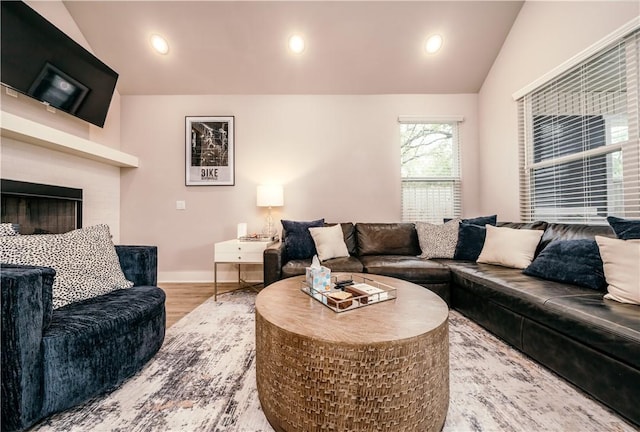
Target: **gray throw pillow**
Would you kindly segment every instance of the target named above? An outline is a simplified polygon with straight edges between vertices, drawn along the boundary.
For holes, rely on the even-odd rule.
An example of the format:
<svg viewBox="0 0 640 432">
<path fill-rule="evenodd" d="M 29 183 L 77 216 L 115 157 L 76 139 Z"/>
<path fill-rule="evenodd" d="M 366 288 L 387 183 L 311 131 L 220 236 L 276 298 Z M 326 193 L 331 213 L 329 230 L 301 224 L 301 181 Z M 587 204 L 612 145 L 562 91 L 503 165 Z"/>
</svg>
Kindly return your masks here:
<svg viewBox="0 0 640 432">
<path fill-rule="evenodd" d="M 446 223 L 438 225 L 424 222 L 416 222 L 416 229 L 422 253 L 418 256 L 425 259 L 436 258 L 445 258 L 452 259 L 454 256 L 458 239 L 458 234 L 460 219 L 453 219 Z"/>
</svg>

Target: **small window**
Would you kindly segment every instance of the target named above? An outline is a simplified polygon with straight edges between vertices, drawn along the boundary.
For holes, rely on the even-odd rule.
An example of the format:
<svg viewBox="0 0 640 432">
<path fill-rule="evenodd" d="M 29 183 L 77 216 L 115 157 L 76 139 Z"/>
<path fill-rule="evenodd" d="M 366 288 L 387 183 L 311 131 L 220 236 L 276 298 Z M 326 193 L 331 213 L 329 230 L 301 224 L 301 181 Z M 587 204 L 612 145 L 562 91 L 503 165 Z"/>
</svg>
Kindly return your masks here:
<svg viewBox="0 0 640 432">
<path fill-rule="evenodd" d="M 418 121 L 404 120 L 400 118 L 401 152 L 402 208 L 402 220 L 406 222 L 421 221 L 435 223 L 442 223 L 443 219 L 458 217 L 461 213 L 461 193 L 458 121 Z"/>
</svg>

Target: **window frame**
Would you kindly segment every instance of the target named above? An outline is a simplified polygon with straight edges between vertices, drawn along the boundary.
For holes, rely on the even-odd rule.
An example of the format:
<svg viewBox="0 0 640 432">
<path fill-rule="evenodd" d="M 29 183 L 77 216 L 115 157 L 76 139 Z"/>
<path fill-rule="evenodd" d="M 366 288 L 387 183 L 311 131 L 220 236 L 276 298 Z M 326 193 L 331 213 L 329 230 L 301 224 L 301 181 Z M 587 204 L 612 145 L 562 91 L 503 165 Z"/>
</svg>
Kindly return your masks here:
<svg viewBox="0 0 640 432">
<path fill-rule="evenodd" d="M 640 78 L 638 63 L 640 56 L 640 23 L 614 40 L 608 37 L 606 45 L 600 42 L 590 56 L 584 58 L 533 88 L 528 85 L 526 93 L 522 91 L 517 95 L 520 186 L 520 211 L 523 222 L 541 219 L 551 222 L 604 223 L 607 215 L 615 214 L 622 217 L 640 217 L 640 139 L 638 131 L 640 120 L 640 111 L 637 91 Z M 584 124 L 589 116 L 601 116 L 604 122 L 605 144 L 597 147 L 551 157 L 538 161 L 534 160 L 534 152 L 539 151 L 536 141 L 540 137 L 534 135 L 536 116 L 559 116 L 563 114 L 581 116 Z M 601 65 L 596 62 L 601 58 L 606 59 L 608 52 L 618 53 L 624 60 L 619 63 L 626 80 L 622 93 L 604 96 L 621 97 L 623 113 L 600 107 L 600 111 L 593 109 L 594 99 L 603 97 L 597 90 L 581 87 L 577 92 L 569 87 L 583 80 L 594 80 L 598 83 L 607 81 L 610 64 Z M 539 179 L 542 193 L 546 193 L 544 204 L 556 200 L 557 206 L 536 205 L 536 171 L 547 168 L 556 168 L 561 173 L 563 164 L 575 163 L 583 161 L 584 173 L 578 182 L 575 177 L 570 180 L 559 180 L 558 187 L 553 189 Z M 598 207 L 595 213 L 588 205 L 589 199 L 583 198 L 583 207 L 570 205 L 563 207 L 567 200 L 566 192 L 555 195 L 556 189 L 564 187 L 571 192 L 581 190 L 592 191 L 597 179 L 594 171 L 606 176 L 606 185 L 597 189 L 594 195 L 607 202 L 603 208 Z M 563 99 L 562 103 L 575 103 L 571 98 L 580 101 L 578 110 L 559 108 L 555 112 L 534 112 L 534 99 L 537 111 L 543 111 L 550 108 L 541 108 L 537 98 L 547 98 L 552 101 L 541 104 L 560 105 L 554 98 Z M 616 185 L 610 156 L 617 153 L 621 155 L 623 167 L 621 185 Z M 626 118 L 626 140 L 612 141 L 616 118 Z M 590 139 L 587 127 L 582 124 L 582 139 Z M 551 144 L 546 152 L 562 149 L 562 145 Z M 598 156 L 606 156 L 605 163 L 596 161 Z M 583 209 L 574 215 L 568 209 Z M 595 161 L 595 169 L 588 168 L 592 160 Z M 572 81 L 571 73 L 580 77 Z"/>
<path fill-rule="evenodd" d="M 459 217 L 462 213 L 462 181 L 461 148 L 460 130 L 461 124 L 464 120 L 463 116 L 430 117 L 400 116 L 398 119 L 398 127 L 400 148 L 402 148 L 402 124 L 447 124 L 452 126 L 452 134 L 451 139 L 453 148 L 452 155 L 452 166 L 455 176 L 425 176 L 405 177 L 401 175 L 400 190 L 401 188 L 401 220 L 404 222 L 413 222 L 420 221 L 434 223 L 441 223 L 444 218 L 450 218 Z M 424 212 L 408 209 L 405 194 L 405 185 L 414 185 L 420 183 L 424 183 L 432 185 L 439 183 L 450 183 L 453 196 L 452 208 L 452 212 L 448 213 L 444 211 L 435 211 L 432 216 Z M 402 171 L 402 159 L 400 162 L 400 168 Z"/>
</svg>

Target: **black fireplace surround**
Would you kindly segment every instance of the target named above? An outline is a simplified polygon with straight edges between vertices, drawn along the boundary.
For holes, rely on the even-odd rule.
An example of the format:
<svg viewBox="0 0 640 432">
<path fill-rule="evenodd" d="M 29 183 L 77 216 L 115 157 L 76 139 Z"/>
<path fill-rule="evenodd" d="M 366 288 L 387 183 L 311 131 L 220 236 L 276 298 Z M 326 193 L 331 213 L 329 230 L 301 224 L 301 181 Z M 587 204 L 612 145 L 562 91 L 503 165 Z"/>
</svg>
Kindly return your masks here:
<svg viewBox="0 0 640 432">
<path fill-rule="evenodd" d="M 1 223 L 12 223 L 18 225 L 20 234 L 54 234 L 67 232 L 82 227 L 82 207 L 83 193 L 82 189 L 26 182 L 6 179 L 2 179 L 0 187 L 1 197 Z"/>
</svg>

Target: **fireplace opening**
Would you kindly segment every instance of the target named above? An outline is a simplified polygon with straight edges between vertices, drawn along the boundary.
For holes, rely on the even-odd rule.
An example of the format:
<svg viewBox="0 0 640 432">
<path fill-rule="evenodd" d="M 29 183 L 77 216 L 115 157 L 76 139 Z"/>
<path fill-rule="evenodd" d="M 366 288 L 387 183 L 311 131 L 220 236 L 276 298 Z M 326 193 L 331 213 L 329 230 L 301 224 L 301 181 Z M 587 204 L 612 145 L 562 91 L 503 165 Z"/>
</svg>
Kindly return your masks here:
<svg viewBox="0 0 640 432">
<path fill-rule="evenodd" d="M 19 225 L 19 234 L 54 234 L 67 232 L 82 227 L 82 189 L 70 188 L 58 186 L 2 179 L 0 187 L 1 205 L 1 223 L 11 223 Z"/>
</svg>

